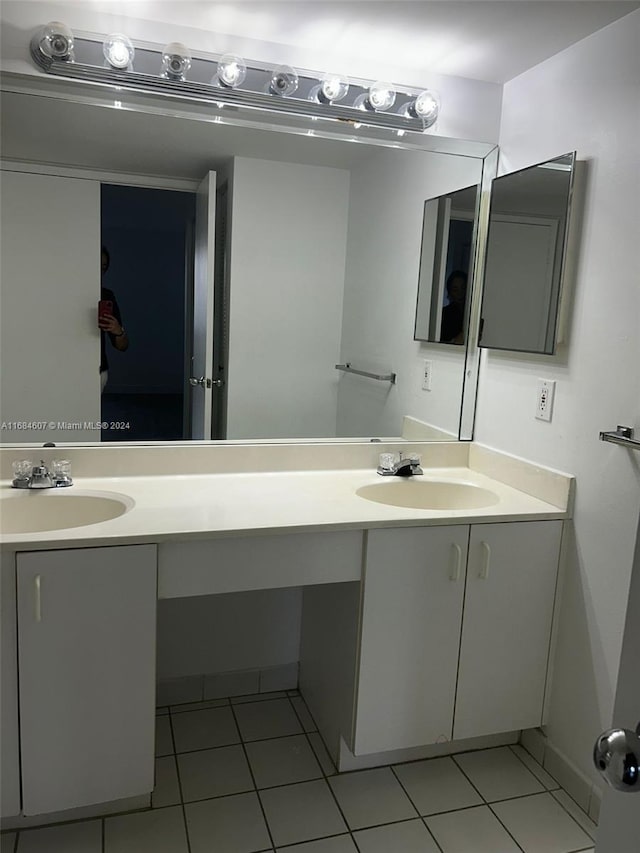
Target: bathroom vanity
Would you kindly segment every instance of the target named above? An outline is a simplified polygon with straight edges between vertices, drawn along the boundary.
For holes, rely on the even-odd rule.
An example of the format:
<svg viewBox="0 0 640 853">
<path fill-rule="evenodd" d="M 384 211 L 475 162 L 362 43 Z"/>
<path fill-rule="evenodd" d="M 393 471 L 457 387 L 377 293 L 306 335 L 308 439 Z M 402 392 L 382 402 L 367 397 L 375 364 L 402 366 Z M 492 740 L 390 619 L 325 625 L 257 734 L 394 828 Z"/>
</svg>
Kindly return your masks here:
<svg viewBox="0 0 640 853">
<path fill-rule="evenodd" d="M 339 768 L 355 757 L 426 747 L 516 731 L 543 723 L 562 526 L 570 515 L 573 479 L 472 444 L 422 446 L 424 476 L 405 480 L 377 477 L 374 464 L 383 445 L 353 445 L 347 453 L 344 447 L 263 447 L 261 466 L 233 463 L 238 448 L 225 448 L 225 466 L 218 447 L 176 448 L 160 476 L 149 476 L 154 448 L 135 448 L 140 467 L 132 471 L 130 448 L 101 448 L 92 463 L 90 448 L 79 450 L 75 486 L 61 492 L 19 493 L 3 482 L 1 505 L 22 501 L 26 515 L 10 510 L 3 532 L 3 815 L 44 815 L 148 795 L 153 786 L 157 599 L 290 587 L 303 587 L 299 687 Z M 71 497 L 121 501 L 122 514 L 82 526 L 25 532 L 31 516 L 41 528 L 51 516 L 44 503 L 61 503 Z M 220 473 L 179 475 L 171 470 L 201 470 Z"/>
</svg>

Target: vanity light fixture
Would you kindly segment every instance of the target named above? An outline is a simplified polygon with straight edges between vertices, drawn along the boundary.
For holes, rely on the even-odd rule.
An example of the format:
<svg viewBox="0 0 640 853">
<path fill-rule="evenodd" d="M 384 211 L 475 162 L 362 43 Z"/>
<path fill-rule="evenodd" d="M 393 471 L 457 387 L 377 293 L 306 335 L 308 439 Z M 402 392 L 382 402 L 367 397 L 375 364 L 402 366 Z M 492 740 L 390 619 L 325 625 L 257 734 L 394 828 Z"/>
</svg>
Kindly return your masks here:
<svg viewBox="0 0 640 853">
<path fill-rule="evenodd" d="M 106 37 L 103 46 L 103 51 L 106 62 L 110 67 L 117 69 L 132 69 L 135 52 L 132 42 L 127 36 L 119 33 L 113 33 Z"/>
<path fill-rule="evenodd" d="M 246 65 L 243 59 L 236 55 L 230 54 L 226 54 L 220 58 L 217 64 L 217 72 L 212 82 L 217 83 L 225 87 L 232 88 L 240 86 L 243 82 L 246 76 L 247 70 Z"/>
<path fill-rule="evenodd" d="M 134 92 L 193 102 L 219 110 L 223 107 L 271 112 L 308 120 L 342 122 L 356 129 L 363 126 L 402 135 L 410 131 L 420 133 L 432 126 L 438 115 L 439 101 L 436 95 L 407 87 L 346 77 L 337 73 L 320 74 L 307 70 L 296 70 L 288 65 L 271 66 L 255 61 L 248 62 L 233 53 L 222 55 L 199 53 L 194 58 L 186 45 L 174 42 L 163 48 L 159 45 L 138 45 L 135 51 L 129 37 L 119 33 L 101 37 L 90 35 L 74 36 L 68 26 L 59 22 L 51 22 L 39 30 L 30 41 L 31 55 L 35 65 L 43 72 L 58 78 L 65 78 L 115 89 L 122 104 L 121 92 Z"/>
<path fill-rule="evenodd" d="M 408 103 L 403 109 L 403 114 L 413 117 L 419 118 L 423 121 L 425 128 L 430 126 L 437 120 L 439 112 L 439 98 L 437 94 L 428 90 L 424 90 L 413 100 Z"/>
<path fill-rule="evenodd" d="M 162 55 L 162 77 L 175 82 L 184 81 L 191 66 L 192 60 L 191 53 L 185 45 L 176 41 L 167 45 L 164 49 Z"/>
<path fill-rule="evenodd" d="M 369 110 L 377 112 L 384 112 L 390 109 L 396 101 L 396 90 L 389 84 L 379 81 L 370 86 L 367 94 L 363 95 L 356 99 L 355 106 L 362 110 Z"/>
<path fill-rule="evenodd" d="M 37 42 L 37 47 L 43 56 L 56 61 L 73 61 L 74 36 L 72 32 L 68 26 L 61 22 L 53 21 L 44 26 L 39 33 L 34 38 Z"/>
<path fill-rule="evenodd" d="M 269 92 L 280 97 L 288 97 L 294 94 L 298 88 L 299 82 L 299 78 L 297 73 L 291 66 L 285 65 L 274 67 L 269 84 Z"/>
</svg>

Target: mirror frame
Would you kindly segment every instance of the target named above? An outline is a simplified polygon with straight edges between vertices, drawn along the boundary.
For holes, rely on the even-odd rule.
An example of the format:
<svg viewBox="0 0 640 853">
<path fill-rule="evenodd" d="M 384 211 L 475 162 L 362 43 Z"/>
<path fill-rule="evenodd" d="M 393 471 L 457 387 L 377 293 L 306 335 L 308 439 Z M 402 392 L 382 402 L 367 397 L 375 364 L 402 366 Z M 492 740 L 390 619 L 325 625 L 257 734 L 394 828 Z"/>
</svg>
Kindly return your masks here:
<svg viewBox="0 0 640 853">
<path fill-rule="evenodd" d="M 200 108 L 194 103 L 164 96 L 117 91 L 115 85 L 80 82 L 52 76 L 39 76 L 9 72 L 0 72 L 0 92 L 58 99 L 82 105 L 168 116 L 192 121 L 227 123 L 242 127 L 305 135 L 311 130 L 320 138 L 399 149 L 466 156 L 481 161 L 481 177 L 479 189 L 478 215 L 474 224 L 474 250 L 473 273 L 469 286 L 469 315 L 467 340 L 464 350 L 464 362 L 458 435 L 457 442 L 473 441 L 480 358 L 478 334 L 485 257 L 491 182 L 497 173 L 498 144 L 438 136 L 430 130 L 420 133 L 408 132 L 402 142 L 398 141 L 396 131 L 371 127 L 345 130 L 335 122 L 320 129 L 308 118 L 270 113 L 266 115 L 246 110 L 246 116 L 229 118 L 228 111 Z M 326 444 L 369 444 L 373 439 L 367 437 L 337 438 L 238 439 L 187 441 L 96 442 L 58 442 L 57 446 L 86 448 L 155 446 L 166 447 L 223 445 Z M 2 443 L 2 448 L 41 447 L 40 442 Z M 10 168 L 20 167 L 21 162 L 13 160 L 1 160 Z M 414 442 L 427 446 L 433 442 Z"/>
</svg>

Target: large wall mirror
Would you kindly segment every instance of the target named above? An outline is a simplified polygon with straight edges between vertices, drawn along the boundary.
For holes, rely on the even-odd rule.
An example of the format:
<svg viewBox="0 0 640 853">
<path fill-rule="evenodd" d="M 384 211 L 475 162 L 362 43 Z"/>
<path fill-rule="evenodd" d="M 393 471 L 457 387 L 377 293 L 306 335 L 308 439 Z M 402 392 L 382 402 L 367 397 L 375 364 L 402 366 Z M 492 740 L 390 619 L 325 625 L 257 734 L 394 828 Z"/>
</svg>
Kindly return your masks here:
<svg viewBox="0 0 640 853">
<path fill-rule="evenodd" d="M 517 172 L 494 178 L 491 188 L 491 200 L 484 277 L 479 346 L 487 348 L 546 354 L 555 353 L 560 298 L 562 287 L 575 167 L 575 151 Z"/>
<path fill-rule="evenodd" d="M 368 438 L 458 439 L 465 374 L 465 346 L 435 347 L 414 338 L 416 288 L 425 242 L 432 239 L 425 226 L 425 199 L 468 197 L 482 180 L 483 154 L 460 145 L 460 154 L 418 150 L 394 138 L 394 147 L 307 132 L 292 133 L 190 119 L 158 110 L 122 109 L 15 91 L 2 98 L 2 257 L 0 302 L 2 379 L 0 397 L 3 442 L 151 441 L 197 439 L 255 440 Z M 97 320 L 100 300 L 118 322 L 102 337 Z M 423 389 L 424 358 L 432 360 L 431 389 Z M 474 231 L 473 202 L 465 214 L 466 237 Z M 108 378 L 101 390 L 101 370 L 107 358 Z M 465 238 L 470 258 L 476 248 Z"/>
</svg>

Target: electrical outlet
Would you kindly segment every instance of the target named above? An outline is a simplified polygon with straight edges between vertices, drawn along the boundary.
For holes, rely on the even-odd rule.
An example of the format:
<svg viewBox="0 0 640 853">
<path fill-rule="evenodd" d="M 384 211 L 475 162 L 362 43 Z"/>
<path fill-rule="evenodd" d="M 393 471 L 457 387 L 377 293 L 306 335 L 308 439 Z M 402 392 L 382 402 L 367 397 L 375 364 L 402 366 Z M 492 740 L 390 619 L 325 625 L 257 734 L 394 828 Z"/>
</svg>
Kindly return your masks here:
<svg viewBox="0 0 640 853">
<path fill-rule="evenodd" d="M 427 391 L 431 391 L 432 375 L 432 366 L 433 362 L 430 360 L 424 360 L 424 367 L 422 385 L 422 389 Z"/>
<path fill-rule="evenodd" d="M 538 384 L 536 413 L 535 416 L 538 419 L 549 422 L 552 418 L 552 414 L 555 389 L 555 380 L 549 380 L 539 379 Z"/>
</svg>

